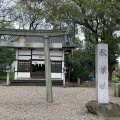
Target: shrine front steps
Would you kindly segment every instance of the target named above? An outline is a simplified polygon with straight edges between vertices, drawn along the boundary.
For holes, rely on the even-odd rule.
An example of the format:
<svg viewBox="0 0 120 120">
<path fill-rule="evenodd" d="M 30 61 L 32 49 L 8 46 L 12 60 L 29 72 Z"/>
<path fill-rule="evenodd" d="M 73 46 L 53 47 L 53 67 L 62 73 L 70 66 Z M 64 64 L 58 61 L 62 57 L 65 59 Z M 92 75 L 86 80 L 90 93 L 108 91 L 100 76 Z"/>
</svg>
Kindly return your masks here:
<svg viewBox="0 0 120 120">
<path fill-rule="evenodd" d="M 27 80 L 11 80 L 10 85 L 11 86 L 46 86 L 46 82 L 45 79 L 39 80 L 34 79 L 30 80 L 29 79 Z M 52 85 L 55 86 L 63 86 L 63 80 L 59 80 L 55 79 L 57 80 L 52 80 Z"/>
</svg>

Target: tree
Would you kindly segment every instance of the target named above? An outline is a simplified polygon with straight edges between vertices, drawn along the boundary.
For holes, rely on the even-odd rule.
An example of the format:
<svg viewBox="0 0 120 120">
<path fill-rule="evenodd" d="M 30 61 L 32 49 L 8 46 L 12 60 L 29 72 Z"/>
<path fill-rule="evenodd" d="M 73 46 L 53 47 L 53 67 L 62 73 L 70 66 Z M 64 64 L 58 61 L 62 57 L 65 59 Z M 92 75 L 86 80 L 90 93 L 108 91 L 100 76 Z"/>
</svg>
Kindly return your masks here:
<svg viewBox="0 0 120 120">
<path fill-rule="evenodd" d="M 76 41 L 77 49 L 75 49 L 73 55 L 71 56 L 67 56 L 65 61 L 65 65 L 66 63 L 67 68 L 72 69 L 72 74 L 76 79 L 79 78 L 81 79 L 81 81 L 90 79 L 90 75 L 92 77 L 94 77 L 95 63 L 94 65 L 95 61 L 93 61 L 94 57 L 95 57 L 94 54 L 94 46 L 90 44 L 86 43 L 83 42 L 78 39 L 76 39 Z"/>
<path fill-rule="evenodd" d="M 0 70 L 3 70 L 7 65 L 11 65 L 15 59 L 15 53 L 14 49 L 7 48 L 1 47 L 0 50 Z"/>
<path fill-rule="evenodd" d="M 10 9 L 10 5 L 11 1 L 8 0 L 7 3 L 5 0 L 1 0 L 0 3 L 0 28 L 14 28 L 13 23 L 11 22 L 13 22 L 10 18 L 12 9 Z M 2 70 L 3 72 L 3 70 L 6 66 L 7 65 L 11 65 L 15 59 L 15 50 L 11 48 L 0 47 L 0 71 Z M 0 36 L 0 41 L 5 41 L 8 37 L 9 36 L 3 35 Z"/>
<path fill-rule="evenodd" d="M 7 65 L 11 65 L 15 59 L 15 50 L 12 48 L 0 47 L 0 71 L 2 71 L 3 73 L 3 71 Z M 0 39 L 0 41 L 6 41 L 8 38 L 8 36 L 1 36 Z"/>
<path fill-rule="evenodd" d="M 0 3 L 0 28 L 9 28 L 9 27 L 13 28 L 14 26 L 14 22 L 16 18 L 14 20 L 13 14 L 14 8 L 12 8 L 12 4 L 14 3 L 13 0 L 1 0 Z"/>
<path fill-rule="evenodd" d="M 15 50 L 12 48 L 0 47 L 0 71 L 2 71 L 3 73 L 3 71 L 7 65 L 11 65 L 15 59 Z M 9 36 L 3 35 L 5 36 L 1 36 L 0 39 L 0 41 L 6 41 L 7 40 Z M 7 25 L 9 26 L 8 23 Z M 10 24 L 10 26 L 11 26 L 11 25 Z"/>
<path fill-rule="evenodd" d="M 51 26 L 48 22 L 48 25 L 45 21 L 45 17 L 49 14 L 49 10 L 52 8 L 46 8 L 45 10 L 44 5 L 46 2 L 42 0 L 17 0 L 16 4 L 14 6 L 14 14 L 16 15 L 15 18 L 17 18 L 15 22 L 16 22 L 17 26 L 19 26 L 19 28 L 24 29 L 33 29 L 31 30 L 40 29 L 50 29 Z"/>
<path fill-rule="evenodd" d="M 114 67 L 117 62 L 116 58 L 120 55 L 120 47 L 119 49 L 120 38 L 118 37 L 117 36 L 115 32 L 116 31 L 120 30 L 120 15 L 119 17 L 120 10 L 119 12 L 120 6 L 120 2 L 115 0 L 109 1 L 110 0 L 106 1 L 90 0 L 92 1 L 86 0 L 68 0 L 62 1 L 63 0 L 59 0 L 55 1 L 50 1 L 49 4 L 50 6 L 51 4 L 55 7 L 53 7 L 53 12 L 51 12 L 51 16 L 54 16 L 53 19 L 57 18 L 57 16 L 63 16 L 68 20 L 73 22 L 74 23 L 82 26 L 85 34 L 86 39 L 84 40 L 90 43 L 95 45 L 96 44 L 103 42 L 103 43 L 107 43 L 109 48 L 109 80 L 111 80 L 112 72 Z M 55 8 L 55 13 L 54 11 Z M 58 18 L 57 20 L 59 20 Z M 65 19 L 62 21 L 64 21 Z"/>
</svg>

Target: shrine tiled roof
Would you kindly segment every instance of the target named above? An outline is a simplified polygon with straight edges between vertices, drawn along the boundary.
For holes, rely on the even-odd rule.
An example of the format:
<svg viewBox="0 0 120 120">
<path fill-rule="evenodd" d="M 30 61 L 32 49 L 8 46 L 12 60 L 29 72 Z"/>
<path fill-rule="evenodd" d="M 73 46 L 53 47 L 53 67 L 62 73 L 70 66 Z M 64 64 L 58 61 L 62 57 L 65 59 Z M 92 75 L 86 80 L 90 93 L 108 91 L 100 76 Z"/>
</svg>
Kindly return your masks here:
<svg viewBox="0 0 120 120">
<path fill-rule="evenodd" d="M 65 46 L 66 48 L 69 47 L 73 47 L 74 49 L 75 45 L 74 40 L 74 36 L 70 34 L 64 34 L 66 35 L 56 36 L 50 36 L 49 38 L 49 42 L 52 43 L 62 43 L 64 48 Z M 42 36 L 23 36 L 25 39 L 24 43 L 25 42 L 36 43 L 44 43 L 44 40 Z M 19 42 L 19 39 L 21 36 L 10 36 L 8 40 L 6 41 L 11 42 Z"/>
</svg>

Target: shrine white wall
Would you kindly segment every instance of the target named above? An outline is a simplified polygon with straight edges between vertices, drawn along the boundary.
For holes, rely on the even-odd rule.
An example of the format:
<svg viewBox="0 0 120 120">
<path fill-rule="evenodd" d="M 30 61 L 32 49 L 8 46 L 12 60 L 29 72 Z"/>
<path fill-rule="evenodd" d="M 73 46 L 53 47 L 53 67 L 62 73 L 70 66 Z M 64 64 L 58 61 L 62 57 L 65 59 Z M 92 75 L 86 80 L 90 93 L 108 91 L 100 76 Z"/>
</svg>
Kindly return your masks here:
<svg viewBox="0 0 120 120">
<path fill-rule="evenodd" d="M 18 72 L 17 68 L 18 64 L 18 60 L 30 60 L 34 61 L 38 60 L 39 62 L 39 60 L 43 61 L 45 60 L 44 55 L 44 49 L 31 49 L 33 50 L 29 49 L 16 49 L 16 54 L 15 69 L 15 74 L 14 79 L 25 78 L 30 78 L 30 72 Z M 50 50 L 50 57 L 51 61 L 62 61 L 62 69 L 64 66 L 64 51 L 56 49 L 52 49 L 54 50 Z M 63 70 L 62 73 L 51 73 L 51 78 L 57 78 L 64 79 Z"/>
<path fill-rule="evenodd" d="M 26 78 L 30 78 L 30 72 L 18 72 L 17 77 L 19 79 Z"/>
<path fill-rule="evenodd" d="M 57 78 L 62 79 L 62 73 L 51 73 L 51 78 Z"/>
</svg>

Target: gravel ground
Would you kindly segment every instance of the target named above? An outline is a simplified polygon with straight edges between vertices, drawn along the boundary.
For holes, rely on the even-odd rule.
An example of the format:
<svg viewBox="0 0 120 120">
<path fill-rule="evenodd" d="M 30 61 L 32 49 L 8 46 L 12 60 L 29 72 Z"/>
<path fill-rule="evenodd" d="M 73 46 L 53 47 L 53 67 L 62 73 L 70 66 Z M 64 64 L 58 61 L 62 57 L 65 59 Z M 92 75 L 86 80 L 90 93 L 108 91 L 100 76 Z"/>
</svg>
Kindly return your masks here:
<svg viewBox="0 0 120 120">
<path fill-rule="evenodd" d="M 69 87 L 65 88 L 61 87 L 53 87 L 53 103 L 47 103 L 46 100 L 46 88 L 42 86 L 7 86 L 1 85 L 0 88 L 0 120 L 120 120 L 120 118 L 100 118 L 94 115 L 90 114 L 87 110 L 85 106 L 86 103 L 91 100 L 95 100 L 96 98 L 95 88 L 91 88 L 73 87 Z M 110 101 L 113 102 L 120 104 L 120 98 L 116 97 L 114 97 L 113 92 L 113 87 L 110 87 Z"/>
</svg>

